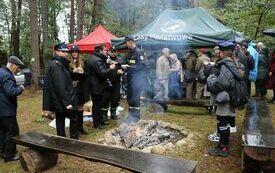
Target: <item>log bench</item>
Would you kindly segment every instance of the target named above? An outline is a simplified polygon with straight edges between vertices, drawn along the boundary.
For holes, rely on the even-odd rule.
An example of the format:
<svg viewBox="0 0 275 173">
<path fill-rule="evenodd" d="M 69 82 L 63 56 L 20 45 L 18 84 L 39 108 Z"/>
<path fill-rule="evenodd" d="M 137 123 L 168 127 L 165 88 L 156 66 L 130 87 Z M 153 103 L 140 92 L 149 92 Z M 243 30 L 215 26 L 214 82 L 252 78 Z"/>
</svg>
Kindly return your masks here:
<svg viewBox="0 0 275 173">
<path fill-rule="evenodd" d="M 147 103 L 153 103 L 161 105 L 165 111 L 168 109 L 168 105 L 185 106 L 199 107 L 203 107 L 207 109 L 210 112 L 208 113 L 212 113 L 214 106 L 215 105 L 212 105 L 210 100 L 201 100 L 187 99 L 169 100 L 162 100 L 146 99 L 142 99 L 142 102 Z"/>
<path fill-rule="evenodd" d="M 242 157 L 242 172 L 251 172 L 256 173 L 260 172 L 269 173 L 275 173 L 275 127 L 272 123 L 272 116 L 274 120 L 274 115 L 270 115 L 267 102 L 263 100 L 251 100 L 248 104 L 246 109 L 246 113 L 243 126 L 242 143 L 243 148 Z"/>
<path fill-rule="evenodd" d="M 17 144 L 25 146 L 30 147 L 29 151 L 25 152 L 25 157 L 27 154 L 27 159 L 24 158 L 23 151 L 20 157 L 23 168 L 28 171 L 39 172 L 39 166 L 35 166 L 34 163 L 39 163 L 32 160 L 40 160 L 36 158 L 39 157 L 44 159 L 53 159 L 51 166 L 55 162 L 56 164 L 57 157 L 55 153 L 61 153 L 70 155 L 75 156 L 86 159 L 90 161 L 96 161 L 109 164 L 135 172 L 158 173 L 191 173 L 195 172 L 196 161 L 180 159 L 176 159 L 163 156 L 160 155 L 148 154 L 136 151 L 113 147 L 106 146 L 62 137 L 51 135 L 34 132 L 28 132 L 15 137 L 13 139 Z M 47 169 L 44 165 L 42 169 Z M 36 167 L 30 169 L 27 167 Z M 52 154 L 46 154 L 44 153 L 54 153 Z M 29 164 L 30 161 L 33 164 Z"/>
</svg>

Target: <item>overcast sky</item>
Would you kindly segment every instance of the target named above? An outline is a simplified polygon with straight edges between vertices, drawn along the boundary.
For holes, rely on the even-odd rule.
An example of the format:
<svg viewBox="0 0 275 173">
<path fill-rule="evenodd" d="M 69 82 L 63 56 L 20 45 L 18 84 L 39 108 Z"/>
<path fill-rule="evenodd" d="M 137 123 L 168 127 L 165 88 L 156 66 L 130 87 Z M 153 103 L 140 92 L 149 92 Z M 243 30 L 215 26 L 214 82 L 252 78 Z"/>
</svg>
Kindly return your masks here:
<svg viewBox="0 0 275 173">
<path fill-rule="evenodd" d="M 67 25 L 66 26 L 66 21 L 69 21 L 69 19 L 66 19 L 66 13 L 68 14 L 70 10 L 71 9 L 64 8 L 59 14 L 57 17 L 57 24 L 59 28 L 59 30 L 58 37 L 61 42 L 66 42 L 67 44 L 69 40 L 68 37 L 69 39 L 68 32 L 69 34 L 69 29 Z"/>
</svg>

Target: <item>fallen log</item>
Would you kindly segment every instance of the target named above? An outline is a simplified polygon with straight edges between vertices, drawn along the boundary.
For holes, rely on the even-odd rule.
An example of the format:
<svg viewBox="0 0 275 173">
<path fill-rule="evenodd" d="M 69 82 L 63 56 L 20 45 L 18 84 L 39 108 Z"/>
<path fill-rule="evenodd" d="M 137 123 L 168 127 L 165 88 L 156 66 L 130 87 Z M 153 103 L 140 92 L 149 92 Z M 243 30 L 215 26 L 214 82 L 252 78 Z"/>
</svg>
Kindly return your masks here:
<svg viewBox="0 0 275 173">
<path fill-rule="evenodd" d="M 58 155 L 57 152 L 45 150 L 40 150 L 40 151 L 29 148 L 22 151 L 21 150 L 20 156 L 20 160 L 22 168 L 26 171 L 33 173 L 41 172 L 42 171 L 50 168 L 56 165 L 58 159 Z"/>
<path fill-rule="evenodd" d="M 147 99 L 143 99 L 141 100 L 145 103 L 153 103 L 158 104 L 162 106 L 165 112 L 168 108 L 167 104 L 168 105 L 185 106 L 199 107 L 203 107 L 207 109 L 208 109 L 209 113 L 213 113 L 212 112 L 215 105 L 212 104 L 210 100 L 200 100 L 188 99 L 170 100 L 163 100 Z"/>
<path fill-rule="evenodd" d="M 153 100 L 145 99 L 142 101 L 146 102 L 162 104 L 167 104 L 180 106 L 184 106 L 201 107 L 206 107 L 211 106 L 210 101 L 211 100 L 194 100 L 188 99 L 172 100 Z"/>
<path fill-rule="evenodd" d="M 90 161 L 96 161 L 112 165 L 136 172 L 155 173 L 191 173 L 195 172 L 196 162 L 191 160 L 177 159 L 167 157 L 159 155 L 149 154 L 144 153 L 136 151 L 113 147 L 90 143 L 58 136 L 43 134 L 35 132 L 28 132 L 12 138 L 18 144 L 25 146 L 30 147 L 37 150 L 56 151 L 56 152 L 70 155 L 75 156 L 86 159 Z"/>
</svg>

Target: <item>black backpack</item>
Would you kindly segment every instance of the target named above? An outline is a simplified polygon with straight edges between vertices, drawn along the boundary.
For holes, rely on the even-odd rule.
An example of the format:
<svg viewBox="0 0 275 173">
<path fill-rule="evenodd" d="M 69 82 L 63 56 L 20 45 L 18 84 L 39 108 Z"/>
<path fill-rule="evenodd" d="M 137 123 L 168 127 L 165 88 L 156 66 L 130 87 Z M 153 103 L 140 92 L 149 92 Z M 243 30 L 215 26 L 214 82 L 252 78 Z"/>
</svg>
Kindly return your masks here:
<svg viewBox="0 0 275 173">
<path fill-rule="evenodd" d="M 232 87 L 230 91 L 228 91 L 230 97 L 230 101 L 231 105 L 235 107 L 235 108 L 244 106 L 244 105 L 248 103 L 249 96 L 248 93 L 247 85 L 245 79 L 239 80 L 241 79 L 237 79 L 234 75 L 235 79 L 235 80 L 233 88 Z M 224 62 L 224 64 L 231 72 L 231 69 L 229 67 L 228 68 Z M 232 74 L 234 74 L 233 72 Z"/>
</svg>

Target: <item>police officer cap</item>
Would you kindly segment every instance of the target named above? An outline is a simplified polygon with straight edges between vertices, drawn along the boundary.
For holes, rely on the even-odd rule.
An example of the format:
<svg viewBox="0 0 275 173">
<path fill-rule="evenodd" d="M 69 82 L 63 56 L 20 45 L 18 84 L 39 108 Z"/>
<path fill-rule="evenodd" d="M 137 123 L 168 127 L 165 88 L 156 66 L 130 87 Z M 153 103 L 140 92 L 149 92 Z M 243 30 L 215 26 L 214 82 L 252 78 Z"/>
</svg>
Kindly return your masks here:
<svg viewBox="0 0 275 173">
<path fill-rule="evenodd" d="M 126 36 L 124 40 L 124 42 L 129 41 L 135 41 L 134 38 L 135 37 L 130 36 Z"/>
<path fill-rule="evenodd" d="M 63 42 L 61 43 L 60 43 L 54 46 L 54 49 L 60 51 L 68 51 L 67 45 Z"/>
<path fill-rule="evenodd" d="M 234 50 L 235 48 L 235 44 L 229 41 L 222 41 L 218 43 L 219 49 L 222 50 Z"/>
<path fill-rule="evenodd" d="M 8 63 L 15 64 L 15 65 L 24 66 L 24 64 L 18 57 L 14 56 L 10 56 L 8 60 Z"/>
<path fill-rule="evenodd" d="M 70 52 L 80 52 L 79 48 L 75 43 L 70 50 Z"/>
</svg>

